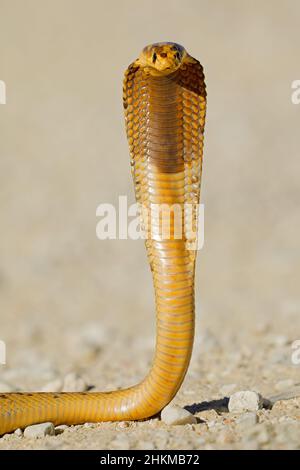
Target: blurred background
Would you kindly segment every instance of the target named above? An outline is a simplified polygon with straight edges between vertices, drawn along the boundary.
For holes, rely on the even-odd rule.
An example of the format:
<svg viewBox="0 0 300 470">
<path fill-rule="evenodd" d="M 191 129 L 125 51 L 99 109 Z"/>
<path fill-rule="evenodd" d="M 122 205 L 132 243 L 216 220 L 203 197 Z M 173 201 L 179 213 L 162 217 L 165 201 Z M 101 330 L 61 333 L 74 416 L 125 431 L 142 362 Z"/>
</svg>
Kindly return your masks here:
<svg viewBox="0 0 300 470">
<path fill-rule="evenodd" d="M 205 246 L 198 256 L 197 273 L 197 330 L 195 348 L 189 380 L 195 385 L 196 396 L 186 401 L 218 395 L 216 385 L 228 380 L 270 391 L 278 378 L 297 377 L 299 370 L 290 361 L 291 343 L 300 338 L 299 161 L 300 135 L 300 105 L 291 104 L 292 81 L 300 78 L 299 53 L 299 27 L 300 5 L 298 1 L 263 1 L 153 0 L 104 1 L 98 0 L 0 0 L 0 80 L 6 81 L 7 104 L 0 107 L 0 337 L 7 345 L 7 365 L 0 368 L 1 379 L 16 388 L 39 389 L 48 381 L 71 370 L 83 371 L 91 383 L 102 389 L 130 384 L 144 375 L 151 361 L 155 332 L 153 287 L 143 242 L 127 240 L 99 241 L 96 237 L 96 208 L 102 202 L 117 203 L 119 195 L 128 195 L 131 203 L 134 199 L 122 106 L 122 78 L 124 70 L 146 44 L 165 40 L 181 43 L 204 66 L 208 93 L 208 103 L 202 195 L 205 206 Z"/>
</svg>

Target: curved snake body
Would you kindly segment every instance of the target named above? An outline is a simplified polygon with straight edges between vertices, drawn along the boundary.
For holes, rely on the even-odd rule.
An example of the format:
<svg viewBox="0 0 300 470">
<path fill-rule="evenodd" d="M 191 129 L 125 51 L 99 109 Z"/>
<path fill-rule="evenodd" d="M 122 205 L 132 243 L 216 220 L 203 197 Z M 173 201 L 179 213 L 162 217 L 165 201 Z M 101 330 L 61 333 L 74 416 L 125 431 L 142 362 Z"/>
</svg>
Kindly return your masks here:
<svg viewBox="0 0 300 470">
<path fill-rule="evenodd" d="M 146 234 L 146 246 L 155 288 L 157 332 L 155 354 L 150 372 L 142 382 L 130 388 L 113 392 L 59 393 L 0 393 L 0 435 L 32 424 L 50 421 L 56 424 L 75 424 L 90 422 L 145 419 L 158 413 L 176 394 L 185 376 L 191 356 L 194 334 L 194 314 L 195 236 L 191 235 L 190 224 L 194 227 L 197 222 L 195 211 L 190 215 L 185 208 L 190 204 L 193 208 L 199 201 L 203 147 L 203 137 L 206 107 L 206 95 L 203 71 L 199 62 L 187 54 L 184 48 L 174 43 L 158 43 L 146 47 L 138 58 L 125 72 L 123 94 L 126 126 L 136 198 L 143 208 L 141 215 Z M 176 205 L 183 210 L 178 220 L 171 213 L 169 238 L 161 236 L 160 215 L 153 216 L 150 223 L 145 214 L 154 204 Z M 174 236 L 182 223 L 183 229 L 181 238 Z"/>
</svg>

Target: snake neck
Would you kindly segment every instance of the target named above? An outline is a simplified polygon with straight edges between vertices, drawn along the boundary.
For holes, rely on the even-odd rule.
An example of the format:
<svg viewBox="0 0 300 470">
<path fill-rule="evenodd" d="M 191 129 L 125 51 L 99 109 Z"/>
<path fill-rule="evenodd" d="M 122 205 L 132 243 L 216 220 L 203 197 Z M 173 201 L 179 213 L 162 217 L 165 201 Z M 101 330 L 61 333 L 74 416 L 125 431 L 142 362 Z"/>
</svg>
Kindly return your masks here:
<svg viewBox="0 0 300 470">
<path fill-rule="evenodd" d="M 131 154 L 132 169 L 136 198 L 142 209 L 142 224 L 145 228 L 147 253 L 152 273 L 155 293 L 157 330 L 155 354 L 151 370 L 143 382 L 136 387 L 143 390 L 143 398 L 153 413 L 167 404 L 176 394 L 185 376 L 190 360 L 193 346 L 195 317 L 194 298 L 194 283 L 196 251 L 190 248 L 196 239 L 197 207 L 199 200 L 202 161 L 200 157 L 202 138 L 202 131 L 199 123 L 200 99 L 196 94 L 192 97 L 191 93 L 182 86 L 185 70 L 161 77 L 156 77 L 146 74 L 141 70 L 136 73 L 133 85 L 125 88 L 132 98 L 127 113 L 127 130 Z M 188 217 L 187 209 L 193 209 Z"/>
</svg>

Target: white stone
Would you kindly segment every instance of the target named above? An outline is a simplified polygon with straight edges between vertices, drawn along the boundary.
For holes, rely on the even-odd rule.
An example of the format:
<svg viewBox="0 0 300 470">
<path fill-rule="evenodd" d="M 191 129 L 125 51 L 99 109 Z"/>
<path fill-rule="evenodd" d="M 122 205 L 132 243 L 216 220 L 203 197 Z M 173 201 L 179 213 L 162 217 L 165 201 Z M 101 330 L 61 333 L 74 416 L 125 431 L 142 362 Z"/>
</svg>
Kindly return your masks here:
<svg viewBox="0 0 300 470">
<path fill-rule="evenodd" d="M 199 416 L 200 420 L 203 420 L 207 422 L 207 423 L 212 421 L 216 421 L 217 420 L 219 416 L 215 409 L 209 409 L 207 410 L 201 411 L 198 416 Z"/>
<path fill-rule="evenodd" d="M 59 425 L 55 427 L 55 435 L 57 435 L 62 434 L 67 428 L 68 430 L 68 426 L 63 424 L 64 425 Z"/>
<path fill-rule="evenodd" d="M 208 422 L 207 423 L 207 427 L 210 429 L 215 427 L 217 423 L 215 420 L 213 420 Z"/>
<path fill-rule="evenodd" d="M 87 390 L 88 386 L 84 379 L 78 374 L 74 372 L 70 372 L 72 373 L 67 374 L 64 379 L 63 390 L 65 392 L 82 392 Z"/>
<path fill-rule="evenodd" d="M 41 438 L 47 435 L 55 435 L 55 430 L 54 425 L 50 422 L 45 422 L 47 423 L 43 423 L 30 426 L 26 427 L 24 431 L 24 437 L 29 438 Z"/>
<path fill-rule="evenodd" d="M 14 435 L 15 435 L 19 437 L 23 436 L 23 431 L 19 428 L 18 428 L 14 431 Z"/>
<path fill-rule="evenodd" d="M 129 422 L 125 421 L 122 421 L 118 423 L 117 427 L 121 429 L 124 429 L 129 427 Z"/>
<path fill-rule="evenodd" d="M 86 428 L 94 428 L 95 427 L 95 423 L 87 422 L 82 425 Z"/>
<path fill-rule="evenodd" d="M 228 407 L 230 412 L 235 413 L 241 413 L 249 411 L 256 411 L 262 408 L 264 401 L 261 395 L 254 391 L 239 391 L 230 396 Z"/>
<path fill-rule="evenodd" d="M 170 425 L 176 425 L 195 424 L 197 423 L 197 419 L 188 411 L 187 410 L 176 405 L 169 405 L 163 409 L 161 413 L 161 419 L 165 424 Z"/>
</svg>

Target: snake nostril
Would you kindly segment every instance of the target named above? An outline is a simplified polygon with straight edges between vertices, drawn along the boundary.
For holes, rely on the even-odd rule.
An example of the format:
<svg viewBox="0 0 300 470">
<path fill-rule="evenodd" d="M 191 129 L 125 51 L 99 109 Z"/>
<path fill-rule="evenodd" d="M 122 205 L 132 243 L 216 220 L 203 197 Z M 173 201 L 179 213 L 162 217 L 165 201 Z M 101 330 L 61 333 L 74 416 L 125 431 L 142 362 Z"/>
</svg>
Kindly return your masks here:
<svg viewBox="0 0 300 470">
<path fill-rule="evenodd" d="M 157 59 L 157 55 L 155 52 L 152 57 L 152 61 L 155 65 L 155 63 Z"/>
</svg>

